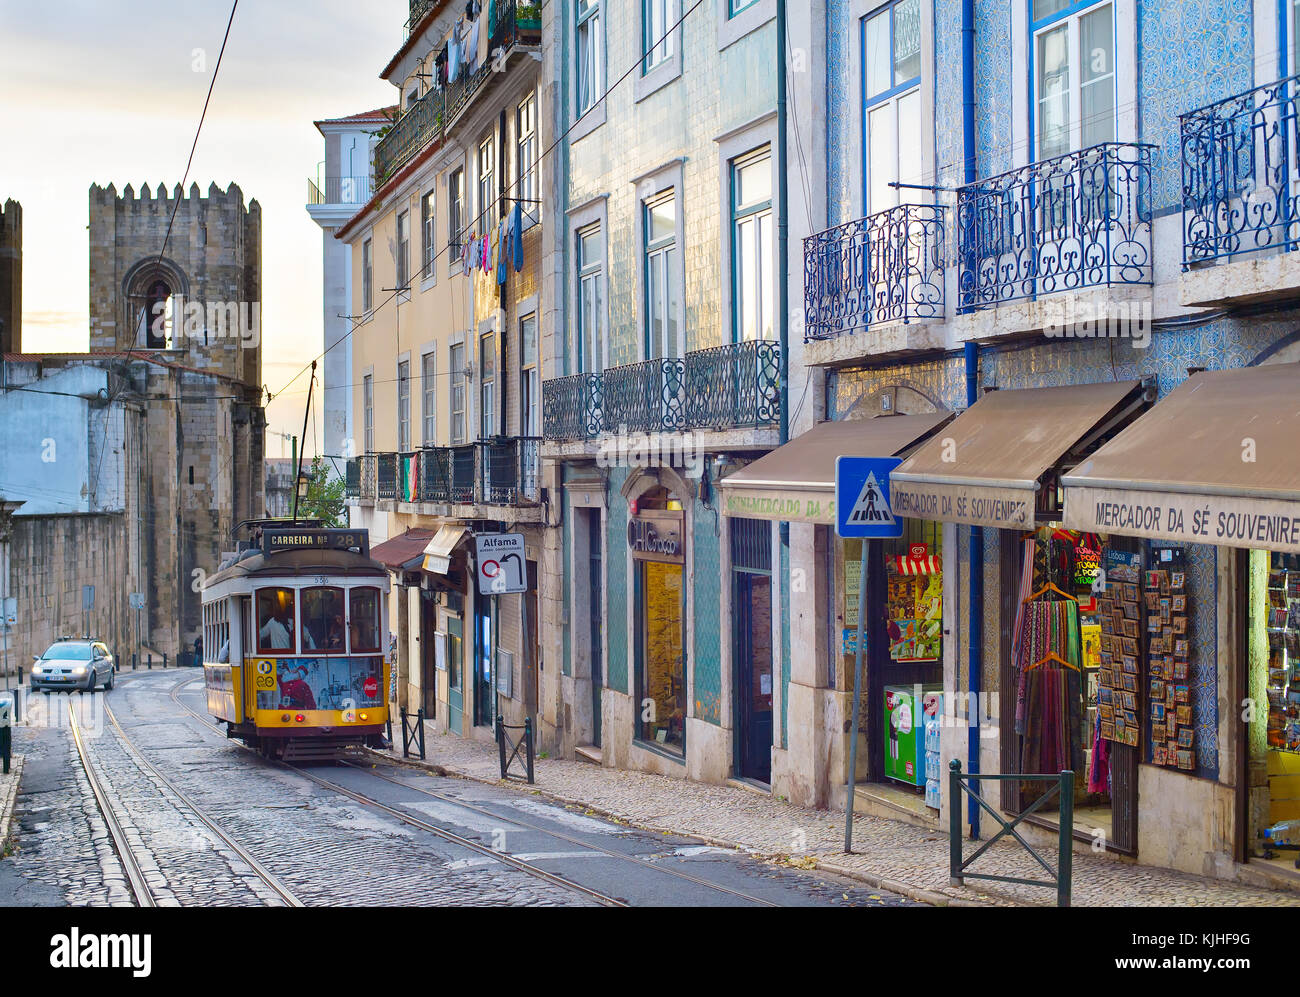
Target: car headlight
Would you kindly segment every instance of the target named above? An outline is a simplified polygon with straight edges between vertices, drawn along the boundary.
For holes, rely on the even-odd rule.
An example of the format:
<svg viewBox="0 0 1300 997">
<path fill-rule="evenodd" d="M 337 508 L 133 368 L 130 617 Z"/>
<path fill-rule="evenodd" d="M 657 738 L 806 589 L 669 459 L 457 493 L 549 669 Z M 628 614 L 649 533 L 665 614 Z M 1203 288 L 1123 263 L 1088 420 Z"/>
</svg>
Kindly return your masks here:
<svg viewBox="0 0 1300 997">
<path fill-rule="evenodd" d="M 39 663 L 37 663 L 32 665 L 32 671 L 31 669 L 33 675 L 38 675 L 43 673 L 43 666 Z"/>
<path fill-rule="evenodd" d="M 73 668 L 72 675 L 84 675 L 88 668 L 84 665 L 79 665 Z"/>
</svg>

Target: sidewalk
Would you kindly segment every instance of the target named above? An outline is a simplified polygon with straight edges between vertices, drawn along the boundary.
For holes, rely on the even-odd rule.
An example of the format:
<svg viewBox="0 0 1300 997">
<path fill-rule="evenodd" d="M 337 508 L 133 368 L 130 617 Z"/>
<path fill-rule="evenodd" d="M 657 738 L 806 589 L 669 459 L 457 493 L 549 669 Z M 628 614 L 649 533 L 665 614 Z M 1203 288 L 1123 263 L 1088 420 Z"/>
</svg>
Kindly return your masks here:
<svg viewBox="0 0 1300 997">
<path fill-rule="evenodd" d="M 756 791 L 607 768 L 584 762 L 538 758 L 535 766 L 536 786 L 517 784 L 522 792 L 539 792 L 560 802 L 648 830 L 697 837 L 711 844 L 739 848 L 778 862 L 840 874 L 935 905 L 1054 905 L 1056 896 L 1050 889 L 1002 883 L 955 888 L 949 884 L 949 841 L 945 834 L 882 818 L 858 814 L 854 826 L 854 855 L 843 853 L 844 811 L 801 808 Z M 1300 906 L 1300 893 L 1280 892 L 1183 874 L 1076 851 L 1073 856 L 1073 902 L 1075 906 Z M 388 753 L 397 759 L 449 775 L 495 784 L 500 781 L 497 746 L 435 731 L 426 724 L 426 762 L 402 759 L 400 745 Z M 985 873 L 1043 879 L 1044 871 L 1015 843 L 1002 839 L 980 859 L 976 869 Z M 979 844 L 966 842 L 966 855 Z"/>
<path fill-rule="evenodd" d="M 21 780 L 23 764 L 23 756 L 15 754 L 11 756 L 10 772 L 6 775 L 0 770 L 0 859 L 6 855 L 5 849 L 10 835 L 11 825 L 14 815 L 18 790 Z"/>
</svg>

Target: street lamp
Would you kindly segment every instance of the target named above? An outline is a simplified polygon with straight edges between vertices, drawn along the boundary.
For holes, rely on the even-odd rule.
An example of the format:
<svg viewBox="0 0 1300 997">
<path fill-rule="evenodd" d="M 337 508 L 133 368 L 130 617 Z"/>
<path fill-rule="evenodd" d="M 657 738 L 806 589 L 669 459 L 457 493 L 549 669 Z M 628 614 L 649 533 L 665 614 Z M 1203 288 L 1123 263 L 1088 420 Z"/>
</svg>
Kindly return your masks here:
<svg viewBox="0 0 1300 997">
<path fill-rule="evenodd" d="M 300 469 L 297 474 L 293 519 L 298 519 L 298 510 L 301 505 L 305 504 L 307 498 L 309 486 L 312 480 L 309 472 Z"/>
</svg>

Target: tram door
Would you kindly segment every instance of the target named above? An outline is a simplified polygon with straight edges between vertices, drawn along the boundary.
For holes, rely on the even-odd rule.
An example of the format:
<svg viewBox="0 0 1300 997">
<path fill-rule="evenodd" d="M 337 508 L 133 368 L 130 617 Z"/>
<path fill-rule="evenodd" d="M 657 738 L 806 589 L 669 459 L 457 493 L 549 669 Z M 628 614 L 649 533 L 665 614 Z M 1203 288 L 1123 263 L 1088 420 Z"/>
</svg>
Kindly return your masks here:
<svg viewBox="0 0 1300 997">
<path fill-rule="evenodd" d="M 495 718 L 495 699 L 492 692 L 494 642 L 495 638 L 492 597 L 475 593 L 474 601 L 474 664 L 473 668 L 474 724 L 478 726 L 491 726 Z"/>
</svg>

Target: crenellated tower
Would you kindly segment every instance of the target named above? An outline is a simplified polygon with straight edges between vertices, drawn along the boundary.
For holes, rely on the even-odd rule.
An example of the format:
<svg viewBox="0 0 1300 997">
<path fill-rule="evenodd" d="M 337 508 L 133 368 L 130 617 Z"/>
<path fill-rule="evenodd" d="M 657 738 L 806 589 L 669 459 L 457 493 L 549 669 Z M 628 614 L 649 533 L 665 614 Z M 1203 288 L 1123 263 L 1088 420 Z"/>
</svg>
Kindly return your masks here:
<svg viewBox="0 0 1300 997">
<path fill-rule="evenodd" d="M 0 208 L 0 354 L 21 352 L 22 276 L 22 210 L 19 202 L 9 199 Z"/>
</svg>

